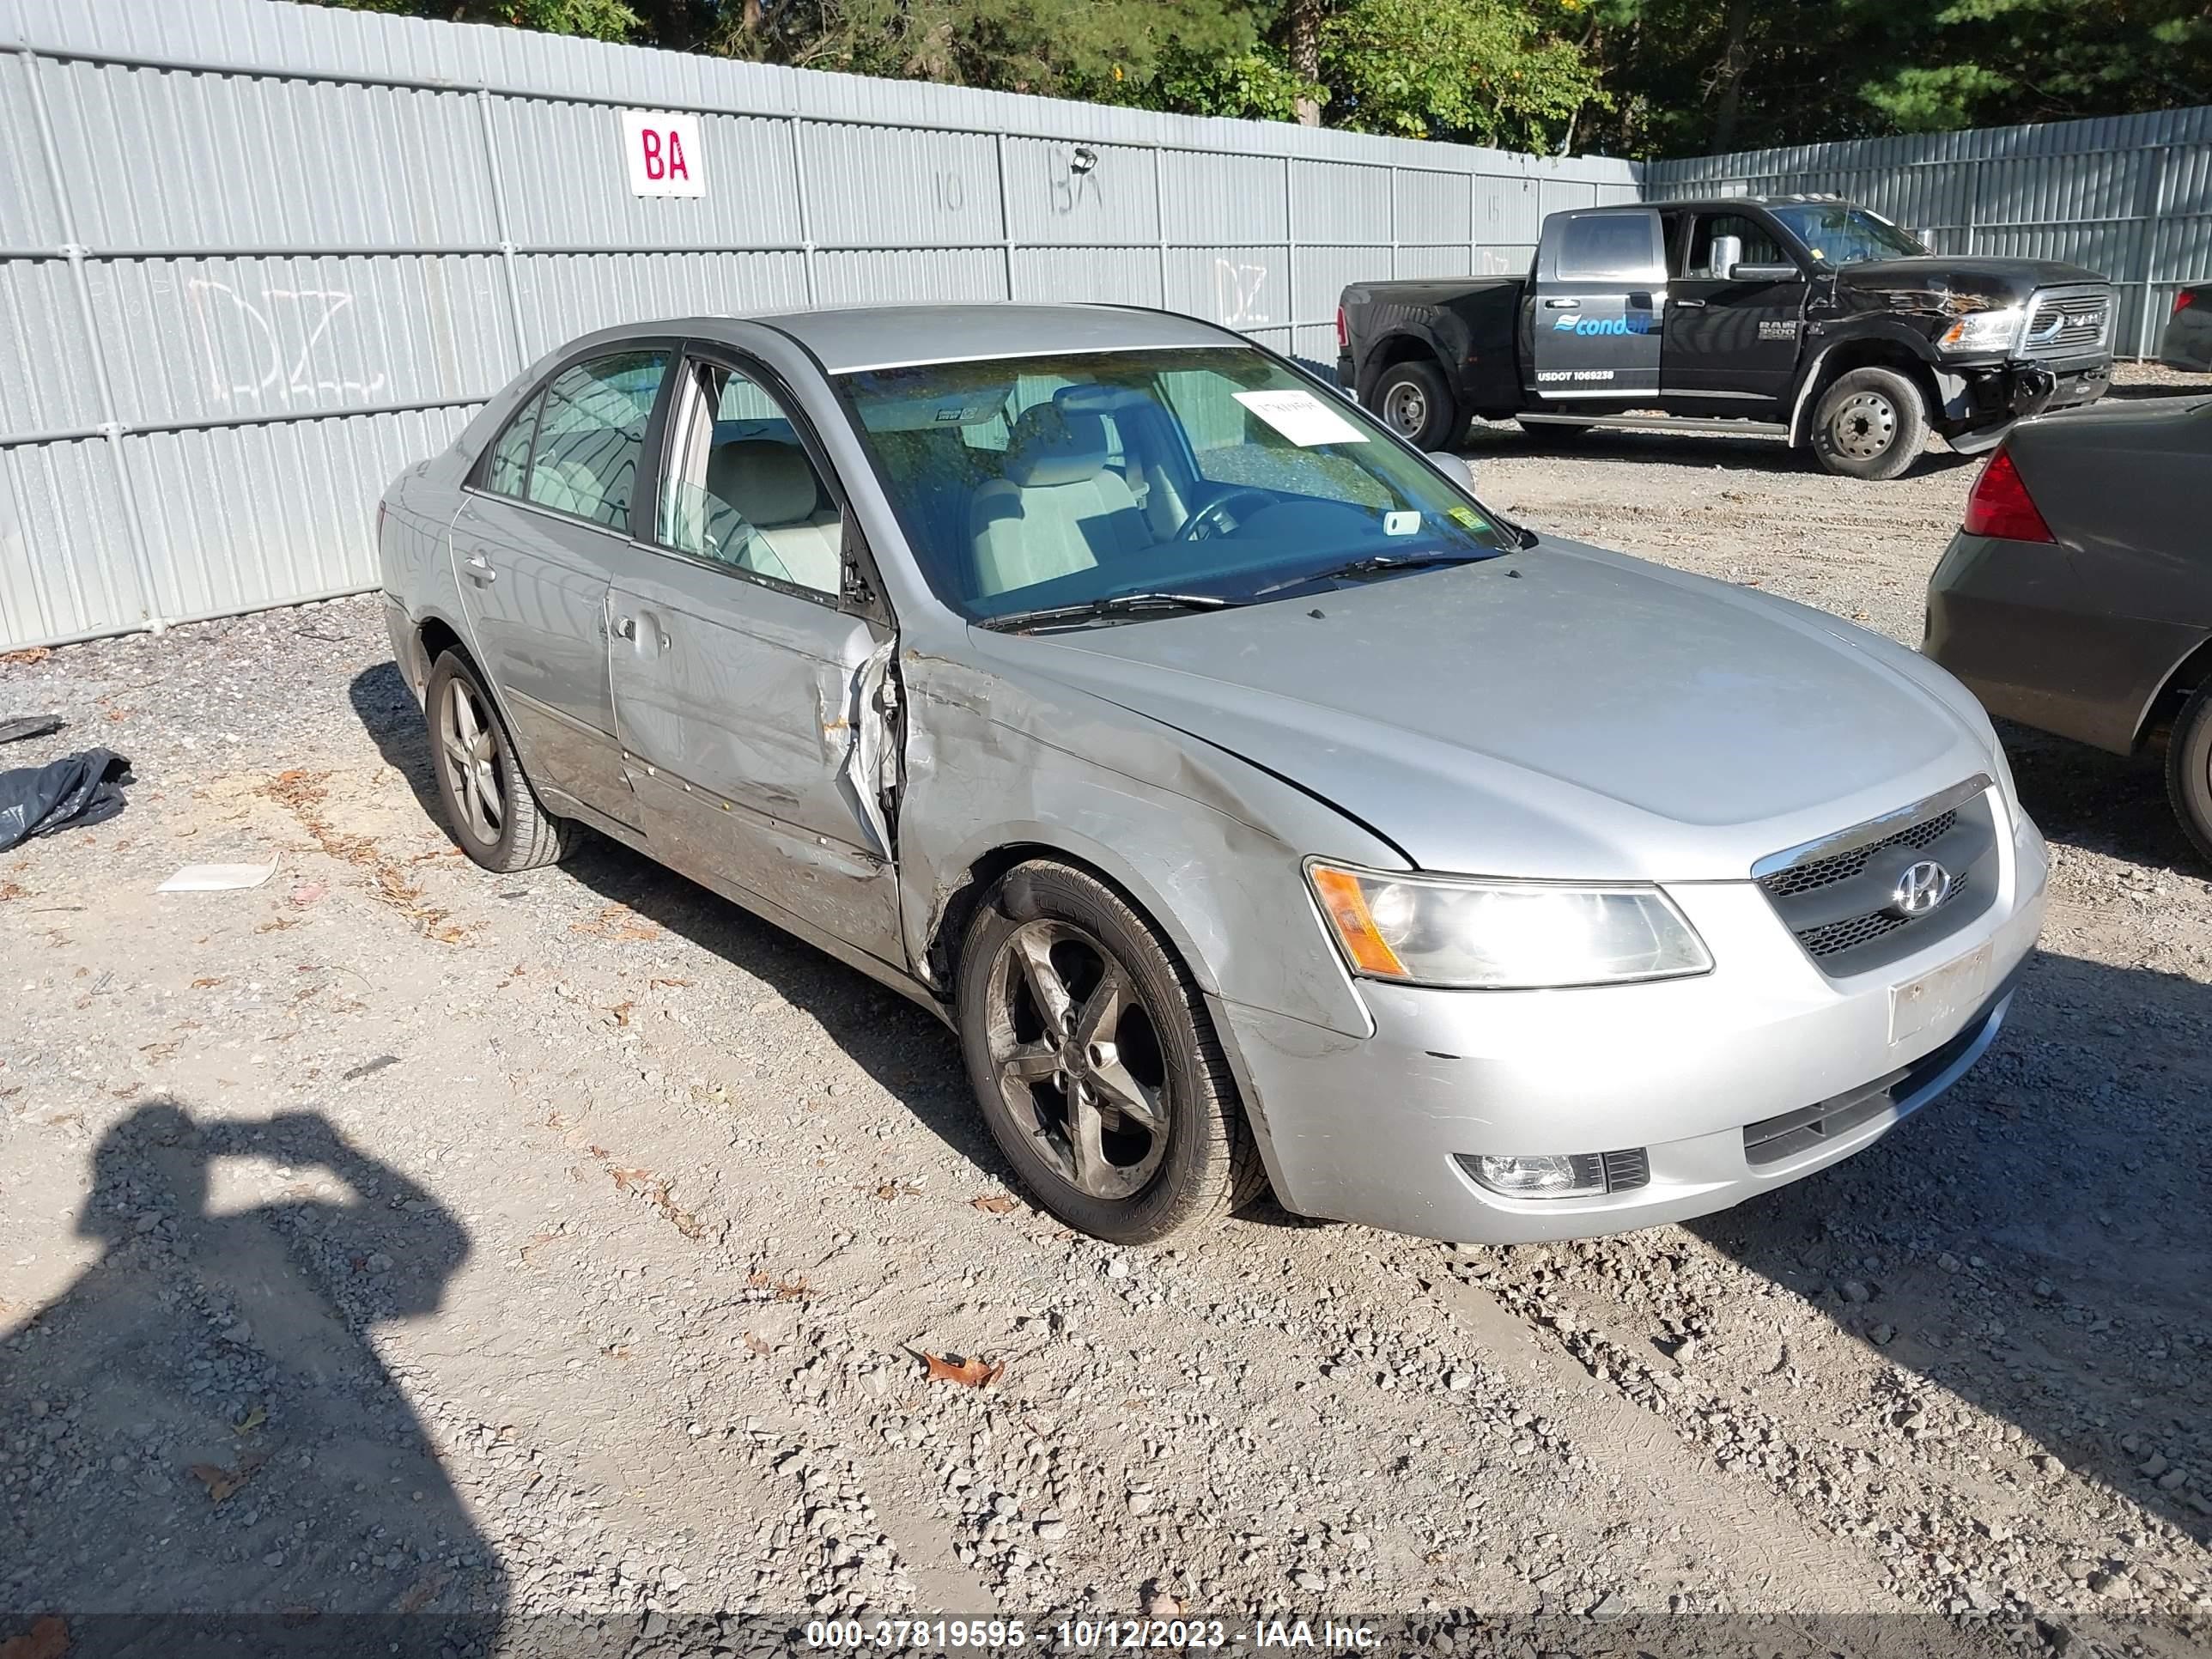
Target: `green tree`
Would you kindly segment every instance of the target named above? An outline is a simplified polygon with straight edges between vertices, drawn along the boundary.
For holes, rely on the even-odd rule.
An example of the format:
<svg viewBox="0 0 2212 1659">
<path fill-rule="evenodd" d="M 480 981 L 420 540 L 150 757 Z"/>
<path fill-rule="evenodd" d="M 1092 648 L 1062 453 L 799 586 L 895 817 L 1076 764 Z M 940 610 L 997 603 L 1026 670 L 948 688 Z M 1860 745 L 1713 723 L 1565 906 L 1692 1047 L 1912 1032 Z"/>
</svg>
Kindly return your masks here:
<svg viewBox="0 0 2212 1659">
<path fill-rule="evenodd" d="M 1321 25 L 1320 77 L 1329 95 L 1326 118 L 1332 125 L 1419 138 L 1449 138 L 1526 149 L 1549 149 L 1559 128 L 1584 105 L 1606 97 L 1576 41 L 1547 30 L 1544 9 L 1511 0 L 1354 0 L 1328 15 Z"/>
<path fill-rule="evenodd" d="M 549 33 L 619 42 L 635 39 L 646 27 L 642 15 L 623 0 L 303 0 L 307 3 L 394 15 L 440 18 L 445 21 L 500 24 Z"/>
</svg>

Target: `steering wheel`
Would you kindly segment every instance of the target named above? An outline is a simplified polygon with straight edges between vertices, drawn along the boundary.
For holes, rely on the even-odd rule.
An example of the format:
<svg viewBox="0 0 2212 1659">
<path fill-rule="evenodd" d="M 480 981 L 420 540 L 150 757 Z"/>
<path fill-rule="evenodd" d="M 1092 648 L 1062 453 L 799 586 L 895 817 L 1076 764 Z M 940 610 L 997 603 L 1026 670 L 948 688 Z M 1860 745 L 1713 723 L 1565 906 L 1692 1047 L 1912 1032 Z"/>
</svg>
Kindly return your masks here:
<svg viewBox="0 0 2212 1659">
<path fill-rule="evenodd" d="M 1194 512 L 1177 533 L 1177 541 L 1200 541 L 1235 529 L 1240 521 L 1229 510 L 1234 503 L 1246 500 L 1256 500 L 1262 507 L 1274 504 L 1273 496 L 1257 488 L 1241 488 L 1231 490 Z"/>
</svg>

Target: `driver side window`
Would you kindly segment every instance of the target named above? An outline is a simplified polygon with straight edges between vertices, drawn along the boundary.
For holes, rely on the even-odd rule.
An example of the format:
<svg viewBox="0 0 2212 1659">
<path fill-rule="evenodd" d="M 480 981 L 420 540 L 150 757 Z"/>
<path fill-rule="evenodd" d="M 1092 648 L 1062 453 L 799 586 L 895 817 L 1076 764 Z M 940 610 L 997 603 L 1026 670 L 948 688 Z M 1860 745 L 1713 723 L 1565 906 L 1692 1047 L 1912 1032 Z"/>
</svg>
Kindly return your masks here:
<svg viewBox="0 0 2212 1659">
<path fill-rule="evenodd" d="M 842 516 L 787 415 L 770 394 L 744 372 L 712 362 L 687 362 L 672 406 L 666 470 L 656 518 L 656 539 L 668 548 L 831 597 L 842 592 Z"/>
<path fill-rule="evenodd" d="M 1712 269 L 1712 245 L 1717 238 L 1734 237 L 1740 240 L 1741 263 L 1761 265 L 1790 265 L 1795 263 L 1771 232 L 1760 222 L 1738 213 L 1699 214 L 1693 226 L 1684 276 L 1692 280 L 1722 280 L 1725 275 Z"/>
</svg>

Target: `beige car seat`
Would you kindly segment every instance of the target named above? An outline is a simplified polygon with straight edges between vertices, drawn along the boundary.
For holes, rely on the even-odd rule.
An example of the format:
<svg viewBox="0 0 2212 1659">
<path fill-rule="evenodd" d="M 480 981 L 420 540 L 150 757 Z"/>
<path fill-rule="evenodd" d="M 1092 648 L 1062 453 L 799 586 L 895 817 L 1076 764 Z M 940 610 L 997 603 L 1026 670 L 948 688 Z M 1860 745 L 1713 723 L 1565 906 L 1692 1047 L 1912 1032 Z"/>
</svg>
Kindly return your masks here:
<svg viewBox="0 0 2212 1659">
<path fill-rule="evenodd" d="M 719 556 L 741 567 L 833 595 L 842 589 L 842 520 L 835 507 L 823 502 L 817 478 L 805 452 L 793 444 L 750 438 L 719 445 L 708 454 L 705 485 L 710 496 L 708 535 Z"/>
<path fill-rule="evenodd" d="M 1103 422 L 1099 415 L 1042 404 L 1022 413 L 1012 431 L 1002 477 L 979 488 L 970 506 L 969 529 L 977 598 L 988 597 L 1037 584 L 1152 546 L 1155 538 L 1127 483 L 1108 465 L 1109 444 Z"/>
</svg>

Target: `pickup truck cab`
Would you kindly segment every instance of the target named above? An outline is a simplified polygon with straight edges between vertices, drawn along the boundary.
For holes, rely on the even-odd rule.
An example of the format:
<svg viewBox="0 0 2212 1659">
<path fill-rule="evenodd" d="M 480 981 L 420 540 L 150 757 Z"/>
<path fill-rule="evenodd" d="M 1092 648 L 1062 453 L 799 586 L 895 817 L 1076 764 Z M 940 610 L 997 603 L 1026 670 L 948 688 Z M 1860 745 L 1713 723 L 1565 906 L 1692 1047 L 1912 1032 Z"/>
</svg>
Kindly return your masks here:
<svg viewBox="0 0 2212 1659">
<path fill-rule="evenodd" d="M 1931 429 L 1966 453 L 1990 447 L 2019 417 L 2096 400 L 2110 386 L 2112 287 L 2094 270 L 2043 260 L 1936 255 L 1880 215 L 1829 197 L 1778 196 L 1566 210 L 1547 216 L 1529 276 L 1352 283 L 1344 289 L 1338 313 L 1340 380 L 1360 402 L 1423 449 L 1448 447 L 1471 417 L 1513 418 L 1553 430 L 1648 424 L 1784 434 L 1833 473 L 1873 479 L 1896 477 L 1920 453 Z"/>
</svg>

